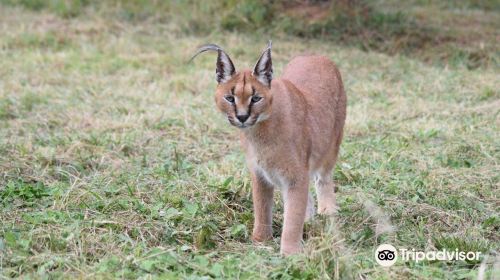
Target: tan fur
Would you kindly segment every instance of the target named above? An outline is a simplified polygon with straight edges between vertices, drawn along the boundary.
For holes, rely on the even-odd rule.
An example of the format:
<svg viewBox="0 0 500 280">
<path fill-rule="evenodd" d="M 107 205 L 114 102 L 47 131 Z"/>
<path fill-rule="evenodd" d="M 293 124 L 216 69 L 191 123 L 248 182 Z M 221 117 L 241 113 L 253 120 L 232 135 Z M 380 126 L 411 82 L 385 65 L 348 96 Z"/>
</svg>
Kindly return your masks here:
<svg viewBox="0 0 500 280">
<path fill-rule="evenodd" d="M 318 213 L 331 215 L 336 211 L 334 185 L 331 177 L 342 138 L 346 112 L 346 99 L 340 74 L 336 67 L 328 58 L 321 56 L 300 56 L 293 59 L 286 67 L 281 78 L 273 79 L 270 88 L 259 82 L 251 71 L 247 70 L 234 73 L 229 80 L 218 85 L 215 98 L 217 106 L 227 117 L 231 124 L 240 127 L 241 141 L 246 153 L 247 163 L 251 173 L 255 218 L 252 239 L 257 242 L 272 239 L 272 216 L 273 194 L 275 187 L 281 189 L 284 199 L 284 222 L 281 240 L 281 252 L 286 255 L 301 252 L 304 219 L 311 217 L 313 208 L 309 192 L 309 184 L 312 179 L 315 183 L 318 201 Z M 263 99 L 251 105 L 249 120 L 242 124 L 236 120 L 236 114 L 248 113 L 253 93 L 259 94 Z M 224 97 L 233 93 L 235 98 L 234 105 L 227 101 Z"/>
</svg>

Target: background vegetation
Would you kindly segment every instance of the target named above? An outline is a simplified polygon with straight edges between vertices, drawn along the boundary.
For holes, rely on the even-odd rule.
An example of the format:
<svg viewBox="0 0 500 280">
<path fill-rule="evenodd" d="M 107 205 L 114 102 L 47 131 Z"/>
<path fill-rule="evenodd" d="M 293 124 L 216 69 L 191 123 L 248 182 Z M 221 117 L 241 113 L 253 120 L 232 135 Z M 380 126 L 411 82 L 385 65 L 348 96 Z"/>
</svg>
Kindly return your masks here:
<svg viewBox="0 0 500 280">
<path fill-rule="evenodd" d="M 192 1 L 0 0 L 0 278 L 27 277 L 138 278 L 347 279 L 351 278 L 488 279 L 500 270 L 500 199 L 500 113 L 499 68 L 500 8 L 496 1 L 364 0 L 320 1 Z M 304 52 L 317 52 L 331 57 L 341 69 L 349 98 L 347 126 L 340 160 L 334 174 L 339 190 L 339 214 L 333 221 L 322 216 L 305 225 L 305 254 L 284 260 L 278 254 L 282 206 L 277 198 L 274 241 L 256 247 L 248 241 L 252 219 L 249 178 L 238 143 L 237 131 L 218 115 L 213 103 L 213 71 L 215 59 L 212 55 L 201 56 L 192 64 L 185 64 L 198 45 L 211 41 L 225 47 L 239 69 L 253 65 L 269 37 L 273 39 L 273 60 L 278 74 L 292 56 Z M 421 250 L 448 250 L 480 251 L 487 256 L 478 262 L 401 262 L 386 270 L 374 261 L 373 250 L 381 243 Z"/>
</svg>

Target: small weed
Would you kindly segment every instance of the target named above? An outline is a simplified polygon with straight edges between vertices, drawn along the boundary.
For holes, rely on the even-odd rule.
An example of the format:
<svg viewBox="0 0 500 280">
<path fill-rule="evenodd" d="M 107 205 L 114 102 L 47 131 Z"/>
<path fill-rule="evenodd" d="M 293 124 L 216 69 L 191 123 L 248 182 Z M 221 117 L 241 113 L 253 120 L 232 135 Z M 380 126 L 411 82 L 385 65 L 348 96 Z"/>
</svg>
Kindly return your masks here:
<svg viewBox="0 0 500 280">
<path fill-rule="evenodd" d="M 8 202 L 12 202 L 16 200 L 20 200 L 27 205 L 32 205 L 39 200 L 51 195 L 50 191 L 42 182 L 28 183 L 21 181 L 9 181 L 3 189 L 0 189 L 0 197 L 4 204 Z"/>
<path fill-rule="evenodd" d="M 441 162 L 446 166 L 457 168 L 464 167 L 469 168 L 478 163 L 477 160 L 479 156 L 478 152 L 474 147 L 467 145 L 463 145 L 456 148 L 456 149 L 441 157 Z"/>
</svg>

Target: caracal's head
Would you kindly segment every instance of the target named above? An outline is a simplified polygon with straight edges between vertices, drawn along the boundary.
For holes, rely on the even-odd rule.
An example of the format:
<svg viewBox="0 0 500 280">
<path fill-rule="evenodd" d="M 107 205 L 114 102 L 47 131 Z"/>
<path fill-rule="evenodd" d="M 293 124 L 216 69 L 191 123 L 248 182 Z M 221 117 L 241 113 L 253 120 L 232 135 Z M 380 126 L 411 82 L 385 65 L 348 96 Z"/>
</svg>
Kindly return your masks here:
<svg viewBox="0 0 500 280">
<path fill-rule="evenodd" d="M 230 124 L 239 128 L 248 128 L 266 119 L 271 113 L 272 96 L 270 90 L 273 73 L 271 55 L 271 41 L 257 62 L 253 70 L 236 71 L 233 63 L 228 55 L 218 46 L 213 44 L 209 44 L 201 46 L 193 58 L 203 52 L 210 50 L 217 51 L 218 55 L 216 65 L 216 79 L 218 83 L 215 96 L 216 105 L 221 112 L 226 115 Z"/>
</svg>

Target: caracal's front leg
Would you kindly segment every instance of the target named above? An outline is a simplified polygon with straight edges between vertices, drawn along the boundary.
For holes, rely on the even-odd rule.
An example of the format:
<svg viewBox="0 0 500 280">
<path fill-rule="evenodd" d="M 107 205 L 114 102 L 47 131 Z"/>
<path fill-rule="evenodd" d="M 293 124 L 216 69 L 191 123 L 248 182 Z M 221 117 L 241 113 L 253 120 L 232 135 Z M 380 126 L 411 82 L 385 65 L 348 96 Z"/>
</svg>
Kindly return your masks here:
<svg viewBox="0 0 500 280">
<path fill-rule="evenodd" d="M 302 244 L 303 229 L 308 201 L 308 178 L 304 178 L 295 184 L 292 185 L 287 188 L 283 189 L 283 195 L 285 199 L 284 204 L 284 222 L 281 240 L 281 253 L 284 255 L 288 255 L 298 253 L 302 250 Z"/>
<path fill-rule="evenodd" d="M 274 189 L 272 185 L 268 182 L 260 175 L 252 171 L 251 178 L 252 176 L 252 192 L 253 196 L 254 218 L 254 225 L 252 237 L 252 241 L 260 242 L 272 239 L 272 215 L 273 201 Z"/>
</svg>

